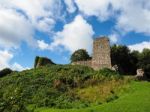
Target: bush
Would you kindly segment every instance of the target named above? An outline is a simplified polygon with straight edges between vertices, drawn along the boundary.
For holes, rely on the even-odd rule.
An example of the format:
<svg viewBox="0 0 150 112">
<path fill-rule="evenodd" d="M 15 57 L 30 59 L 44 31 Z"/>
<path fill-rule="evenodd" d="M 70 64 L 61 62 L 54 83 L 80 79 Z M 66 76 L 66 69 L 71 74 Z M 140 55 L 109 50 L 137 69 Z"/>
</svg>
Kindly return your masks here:
<svg viewBox="0 0 150 112">
<path fill-rule="evenodd" d="M 95 80 L 98 80 L 96 81 L 98 82 L 94 84 L 98 84 L 102 79 L 106 80 L 109 75 L 110 77 L 112 73 L 114 73 L 113 78 L 116 74 L 114 72 L 106 69 L 101 71 L 94 71 L 92 68 L 84 66 L 77 65 L 71 66 L 73 65 L 46 65 L 48 66 L 43 66 L 39 68 L 35 69 L 28 70 L 20 72 L 13 72 L 8 78 L 7 76 L 2 78 L 0 78 L 0 105 L 7 104 L 7 105 L 12 108 L 7 108 L 11 111 L 13 109 L 20 109 L 25 110 L 25 106 L 32 105 L 36 107 L 43 107 L 64 108 L 83 108 L 89 106 L 90 103 L 89 103 L 85 101 L 81 101 L 79 97 L 75 91 L 73 90 L 91 86 Z M 97 74 L 97 79 L 93 79 Z M 15 105 L 12 105 L 12 102 L 15 102 Z M 88 81 L 90 82 L 92 83 L 88 83 Z M 17 105 L 17 107 L 14 106 Z M 13 95 L 13 100 L 12 98 Z M 4 106 L 0 107 L 1 108 Z"/>
<path fill-rule="evenodd" d="M 6 68 L 0 71 L 0 77 L 3 77 L 13 72 L 11 69 L 7 68 Z"/>
<path fill-rule="evenodd" d="M 91 58 L 85 49 L 80 49 L 76 51 L 71 55 L 71 62 L 82 61 L 90 60 Z"/>
<path fill-rule="evenodd" d="M 113 95 L 109 97 L 106 99 L 106 101 L 107 103 L 115 100 L 119 98 L 118 97 L 117 95 Z"/>
<path fill-rule="evenodd" d="M 107 68 L 105 68 L 100 70 L 99 70 L 97 74 L 98 75 L 103 76 L 109 79 L 112 78 L 121 78 L 122 76 L 117 72 Z"/>
</svg>

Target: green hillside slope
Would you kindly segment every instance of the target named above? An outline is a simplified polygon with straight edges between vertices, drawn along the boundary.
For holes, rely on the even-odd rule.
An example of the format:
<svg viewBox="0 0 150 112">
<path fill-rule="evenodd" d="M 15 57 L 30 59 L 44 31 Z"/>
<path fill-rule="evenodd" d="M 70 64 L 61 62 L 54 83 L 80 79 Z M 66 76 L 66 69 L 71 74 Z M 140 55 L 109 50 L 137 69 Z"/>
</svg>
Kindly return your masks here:
<svg viewBox="0 0 150 112">
<path fill-rule="evenodd" d="M 131 79 L 123 76 L 115 72 L 108 69 L 104 69 L 99 71 L 95 71 L 91 68 L 83 66 L 75 65 L 77 66 L 65 65 L 52 65 L 50 66 L 40 67 L 36 69 L 33 69 L 20 72 L 14 72 L 4 77 L 0 78 L 0 112 L 34 112 L 32 111 L 55 112 L 73 112 L 93 112 L 103 110 L 103 112 L 108 112 L 111 110 L 115 112 L 119 112 L 126 111 L 126 109 L 132 110 L 127 112 L 137 112 L 135 109 L 138 109 L 138 107 L 142 110 L 138 112 L 144 112 L 146 108 L 149 109 L 147 106 L 149 105 L 150 89 L 149 90 L 150 85 L 146 82 L 136 82 L 132 83 Z"/>
<path fill-rule="evenodd" d="M 89 108 L 83 109 L 73 109 L 67 110 L 51 109 L 45 108 L 37 109 L 37 112 L 150 112 L 150 83 L 148 82 L 132 82 L 130 85 L 129 91 L 123 94 L 116 100 L 112 102 L 106 103 L 98 106 L 94 106 Z"/>
</svg>

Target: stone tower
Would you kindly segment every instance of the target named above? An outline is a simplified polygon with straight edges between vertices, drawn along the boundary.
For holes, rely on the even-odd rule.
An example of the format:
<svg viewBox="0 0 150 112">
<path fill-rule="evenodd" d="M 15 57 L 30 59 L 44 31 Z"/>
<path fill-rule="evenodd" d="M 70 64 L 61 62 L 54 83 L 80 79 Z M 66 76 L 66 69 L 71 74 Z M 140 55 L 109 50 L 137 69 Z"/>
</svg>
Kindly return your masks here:
<svg viewBox="0 0 150 112">
<path fill-rule="evenodd" d="M 108 38 L 106 37 L 102 37 L 95 39 L 93 42 L 93 55 L 91 60 L 81 61 L 74 62 L 71 64 L 76 65 L 82 65 L 91 67 L 96 70 L 102 69 L 105 68 L 110 68 L 111 70 L 111 64 L 110 49 L 110 43 Z"/>
<path fill-rule="evenodd" d="M 92 62 L 92 66 L 95 70 L 105 68 L 111 68 L 111 64 L 110 51 L 110 46 L 109 39 L 105 37 L 100 37 L 102 38 L 98 38 L 94 40 L 93 45 L 93 53 Z"/>
</svg>

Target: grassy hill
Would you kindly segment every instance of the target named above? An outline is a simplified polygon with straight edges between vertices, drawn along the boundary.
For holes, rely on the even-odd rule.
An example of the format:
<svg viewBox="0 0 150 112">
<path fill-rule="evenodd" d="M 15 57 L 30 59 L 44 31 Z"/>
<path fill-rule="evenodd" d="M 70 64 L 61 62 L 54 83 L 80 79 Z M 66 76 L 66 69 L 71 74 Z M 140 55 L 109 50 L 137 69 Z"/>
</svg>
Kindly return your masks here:
<svg viewBox="0 0 150 112">
<path fill-rule="evenodd" d="M 26 112 L 31 111 L 31 112 L 35 111 L 40 112 L 96 112 L 101 110 L 104 112 L 121 112 L 125 112 L 125 109 L 130 110 L 127 112 L 139 112 L 136 109 L 141 106 L 141 110 L 140 112 L 144 112 L 150 108 L 146 107 L 150 104 L 149 102 L 150 95 L 147 93 L 150 93 L 150 88 L 149 90 L 150 84 L 147 82 L 133 82 L 130 78 L 122 76 L 115 72 L 107 69 L 104 69 L 99 71 L 95 71 L 91 68 L 83 66 L 75 65 L 77 66 L 65 65 L 52 65 L 24 71 L 20 72 L 14 72 L 4 77 L 0 78 L 0 112 Z"/>
<path fill-rule="evenodd" d="M 129 88 L 130 90 L 127 92 L 119 96 L 119 98 L 114 101 L 107 103 L 101 104 L 103 105 L 94 106 L 84 109 L 57 109 L 43 108 L 37 109 L 36 112 L 149 112 L 150 110 L 150 83 L 148 82 L 131 82 Z"/>
</svg>

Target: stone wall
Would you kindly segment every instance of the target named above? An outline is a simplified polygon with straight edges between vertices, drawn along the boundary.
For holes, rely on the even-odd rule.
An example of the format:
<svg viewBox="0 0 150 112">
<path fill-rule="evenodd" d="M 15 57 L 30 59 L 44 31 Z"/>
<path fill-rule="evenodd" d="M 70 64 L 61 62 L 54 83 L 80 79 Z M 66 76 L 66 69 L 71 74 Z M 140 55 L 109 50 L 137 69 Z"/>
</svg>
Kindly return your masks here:
<svg viewBox="0 0 150 112">
<path fill-rule="evenodd" d="M 86 61 L 81 61 L 73 62 L 72 65 L 82 65 L 92 67 L 92 60 L 88 60 Z"/>
<path fill-rule="evenodd" d="M 54 63 L 49 59 L 46 57 L 42 57 L 36 56 L 34 64 L 34 68 L 38 68 L 42 66 L 51 65 L 56 64 Z"/>
<path fill-rule="evenodd" d="M 80 61 L 72 63 L 72 64 L 76 64 L 81 65 L 89 66 L 96 70 L 104 68 L 110 68 L 111 70 L 111 64 L 110 49 L 110 43 L 108 38 L 106 37 L 100 37 L 102 38 L 98 38 L 93 41 L 93 53 L 92 60 L 84 61 Z"/>
</svg>

